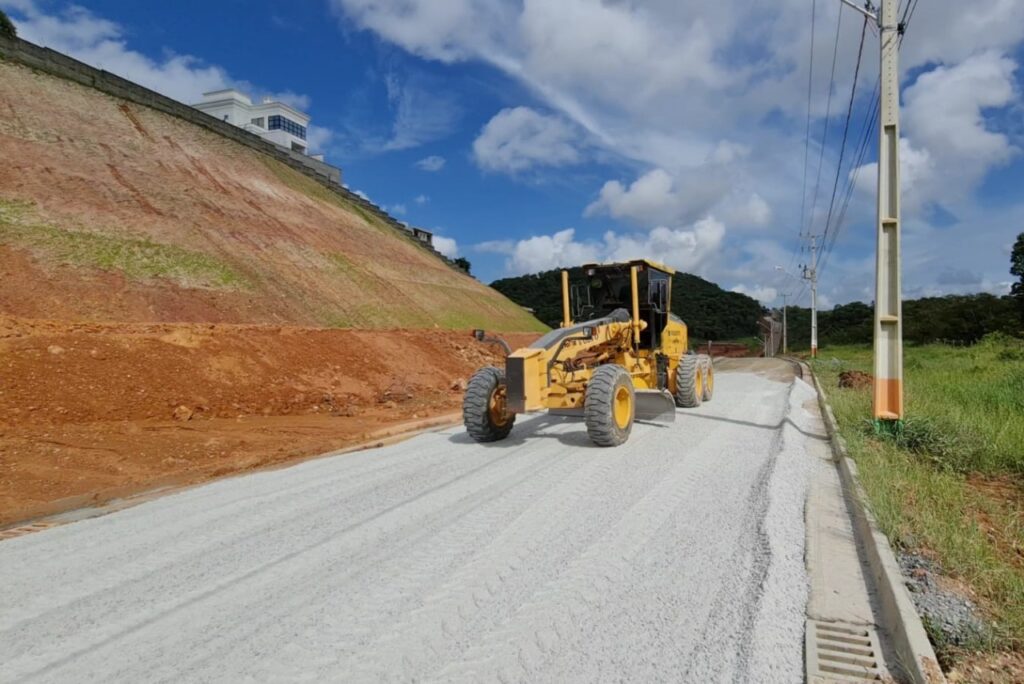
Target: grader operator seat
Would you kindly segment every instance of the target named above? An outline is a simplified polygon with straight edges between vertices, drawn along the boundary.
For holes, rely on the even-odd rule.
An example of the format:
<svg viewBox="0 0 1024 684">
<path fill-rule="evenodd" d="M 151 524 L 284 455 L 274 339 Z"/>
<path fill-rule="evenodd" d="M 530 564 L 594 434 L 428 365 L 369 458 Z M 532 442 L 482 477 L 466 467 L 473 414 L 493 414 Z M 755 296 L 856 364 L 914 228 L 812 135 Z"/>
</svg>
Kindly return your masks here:
<svg viewBox="0 0 1024 684">
<path fill-rule="evenodd" d="M 575 283 L 571 289 L 576 300 L 572 303 L 576 322 L 607 316 L 619 309 L 631 310 L 631 263 L 621 264 L 589 264 L 582 267 L 583 275 L 582 282 Z M 640 348 L 654 350 L 659 348 L 661 334 L 668 322 L 671 275 L 651 265 L 647 265 L 637 274 L 639 317 L 648 324 L 640 333 Z"/>
</svg>

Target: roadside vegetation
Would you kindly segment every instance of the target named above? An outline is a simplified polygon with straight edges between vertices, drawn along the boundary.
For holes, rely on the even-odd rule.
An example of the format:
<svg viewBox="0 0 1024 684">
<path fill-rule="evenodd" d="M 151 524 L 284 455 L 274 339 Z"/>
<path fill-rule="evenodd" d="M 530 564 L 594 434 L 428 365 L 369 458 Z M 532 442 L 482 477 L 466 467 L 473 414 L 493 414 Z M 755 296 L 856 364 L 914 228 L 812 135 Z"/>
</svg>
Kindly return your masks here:
<svg viewBox="0 0 1024 684">
<path fill-rule="evenodd" d="M 902 435 L 895 437 L 876 436 L 871 420 L 871 388 L 839 388 L 839 373 L 849 370 L 871 373 L 872 349 L 867 345 L 826 347 L 813 367 L 825 389 L 878 521 L 893 543 L 904 550 L 922 553 L 938 560 L 947 576 L 963 584 L 987 613 L 992 626 L 991 636 L 973 646 L 1024 651 L 1024 340 L 996 332 L 972 346 L 937 344 L 907 346 L 905 350 L 905 392 L 907 417 Z M 936 643 L 938 650 L 950 658 L 946 644 Z"/>
</svg>

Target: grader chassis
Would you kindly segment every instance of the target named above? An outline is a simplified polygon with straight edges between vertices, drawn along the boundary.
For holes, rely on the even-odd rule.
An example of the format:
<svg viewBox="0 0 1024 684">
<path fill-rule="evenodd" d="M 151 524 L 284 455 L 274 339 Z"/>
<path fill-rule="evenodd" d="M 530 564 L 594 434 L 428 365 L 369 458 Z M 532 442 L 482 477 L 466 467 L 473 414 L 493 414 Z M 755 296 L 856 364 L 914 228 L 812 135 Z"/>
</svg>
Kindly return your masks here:
<svg viewBox="0 0 1024 684">
<path fill-rule="evenodd" d="M 479 443 L 501 440 L 509 435 L 517 414 L 547 410 L 554 413 L 582 415 L 591 441 L 600 446 L 618 446 L 628 439 L 635 419 L 669 422 L 675 420 L 675 407 L 692 408 L 713 397 L 714 375 L 710 357 L 689 352 L 686 323 L 670 312 L 673 269 L 649 260 L 637 260 L 621 263 L 583 265 L 583 281 L 570 284 L 569 271 L 562 271 L 563 326 L 549 332 L 530 345 L 513 352 L 506 343 L 479 330 L 473 332 L 478 340 L 500 344 L 506 351 L 505 368 L 484 367 L 470 378 L 463 403 L 463 419 L 468 434 Z"/>
</svg>

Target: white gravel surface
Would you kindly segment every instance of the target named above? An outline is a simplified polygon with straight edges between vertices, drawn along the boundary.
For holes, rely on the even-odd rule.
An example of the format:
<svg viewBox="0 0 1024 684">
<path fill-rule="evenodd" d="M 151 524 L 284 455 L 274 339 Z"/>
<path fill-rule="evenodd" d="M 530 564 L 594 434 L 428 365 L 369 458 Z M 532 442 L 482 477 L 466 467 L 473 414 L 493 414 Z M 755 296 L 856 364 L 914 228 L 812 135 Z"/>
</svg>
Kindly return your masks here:
<svg viewBox="0 0 1024 684">
<path fill-rule="evenodd" d="M 509 440 L 491 445 L 471 444 L 460 427 L 423 435 L 392 447 L 308 462 L 291 468 L 224 480 L 115 513 L 0 543 L 0 681 L 578 681 L 797 682 L 803 679 L 803 627 L 807 598 L 803 512 L 810 461 L 805 452 L 809 416 L 801 406 L 815 394 L 803 381 L 781 382 L 747 372 L 719 373 L 714 402 L 681 413 L 672 426 L 637 425 L 627 445 L 609 450 L 590 446 L 580 421 L 542 416 L 519 420 Z"/>
</svg>

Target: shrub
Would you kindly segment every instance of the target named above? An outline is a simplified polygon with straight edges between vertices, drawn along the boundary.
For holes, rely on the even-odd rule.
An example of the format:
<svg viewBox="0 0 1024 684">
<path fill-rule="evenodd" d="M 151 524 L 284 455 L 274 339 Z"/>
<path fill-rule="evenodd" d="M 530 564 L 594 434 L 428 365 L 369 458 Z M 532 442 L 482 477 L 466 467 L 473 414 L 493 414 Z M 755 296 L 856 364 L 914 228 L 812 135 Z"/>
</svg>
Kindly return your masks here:
<svg viewBox="0 0 1024 684">
<path fill-rule="evenodd" d="M 965 462 L 969 460 L 969 446 L 955 431 L 947 429 L 932 418 L 920 416 L 908 416 L 905 420 L 901 431 L 895 434 L 881 433 L 879 437 L 928 460 L 936 467 L 942 470 L 960 472 L 965 470 Z M 873 423 L 869 422 L 870 430 L 874 432 Z"/>
<path fill-rule="evenodd" d="M 0 35 L 10 38 L 17 38 L 17 30 L 13 23 L 6 14 L 0 9 Z"/>
</svg>

